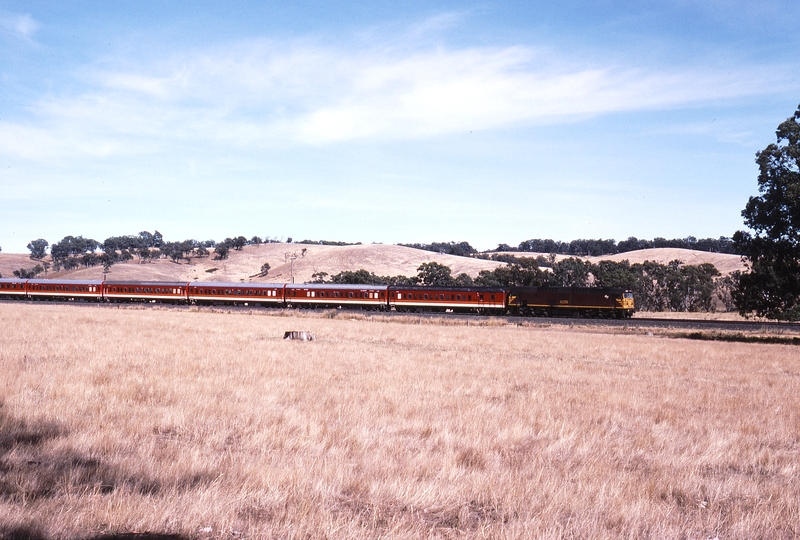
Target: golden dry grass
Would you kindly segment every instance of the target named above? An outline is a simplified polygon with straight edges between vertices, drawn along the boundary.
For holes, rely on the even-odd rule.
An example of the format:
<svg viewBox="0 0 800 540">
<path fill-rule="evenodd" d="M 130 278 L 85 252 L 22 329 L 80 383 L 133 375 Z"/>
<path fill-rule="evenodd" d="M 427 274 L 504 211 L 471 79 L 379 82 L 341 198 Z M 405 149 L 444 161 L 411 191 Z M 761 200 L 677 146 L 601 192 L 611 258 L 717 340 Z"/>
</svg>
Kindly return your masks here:
<svg viewBox="0 0 800 540">
<path fill-rule="evenodd" d="M 44 538 L 81 538 L 97 534 L 145 531 L 220 538 L 796 538 L 800 533 L 800 349 L 793 346 L 689 341 L 642 335 L 615 335 L 539 326 L 409 324 L 413 318 L 392 322 L 360 316 L 276 316 L 282 313 L 223 313 L 206 310 L 154 310 L 1 303 L 0 348 L 0 531 L 34 530 Z M 319 337 L 317 342 L 283 342 L 284 330 L 311 330 Z"/>
</svg>

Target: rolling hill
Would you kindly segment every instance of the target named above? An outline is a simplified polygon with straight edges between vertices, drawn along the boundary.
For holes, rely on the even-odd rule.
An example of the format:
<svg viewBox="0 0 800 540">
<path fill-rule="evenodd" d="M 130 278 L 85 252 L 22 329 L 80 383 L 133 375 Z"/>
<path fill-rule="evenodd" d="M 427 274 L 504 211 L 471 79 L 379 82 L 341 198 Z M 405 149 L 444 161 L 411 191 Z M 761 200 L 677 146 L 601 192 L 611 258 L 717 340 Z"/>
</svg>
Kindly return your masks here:
<svg viewBox="0 0 800 540">
<path fill-rule="evenodd" d="M 177 263 L 164 259 L 142 264 L 136 261 L 113 265 L 106 278 L 110 280 L 196 281 L 259 282 L 289 282 L 293 272 L 295 283 L 312 281 L 312 275 L 321 271 L 333 276 L 341 271 L 364 269 L 382 276 L 404 275 L 415 276 L 420 264 L 433 261 L 449 266 L 454 275 L 464 272 L 474 277 L 482 270 L 491 270 L 504 263 L 442 254 L 401 246 L 377 244 L 341 246 L 272 243 L 247 246 L 240 251 L 231 251 L 228 260 L 215 260 L 211 257 L 193 258 L 188 264 L 184 261 Z M 649 260 L 665 263 L 678 258 L 687 264 L 713 263 L 722 274 L 745 268 L 739 256 L 679 249 L 657 248 L 607 256 L 586 258 L 594 263 L 600 260 L 628 261 L 634 263 Z M 0 275 L 11 278 L 13 270 L 32 267 L 37 263 L 24 254 L 0 253 Z M 39 277 L 79 279 L 100 279 L 104 278 L 102 266 L 51 273 Z M 268 263 L 271 269 L 265 278 L 257 275 L 263 263 Z M 536 256 L 536 253 L 510 253 L 519 256 Z M 288 259 L 295 256 L 293 264 Z"/>
</svg>

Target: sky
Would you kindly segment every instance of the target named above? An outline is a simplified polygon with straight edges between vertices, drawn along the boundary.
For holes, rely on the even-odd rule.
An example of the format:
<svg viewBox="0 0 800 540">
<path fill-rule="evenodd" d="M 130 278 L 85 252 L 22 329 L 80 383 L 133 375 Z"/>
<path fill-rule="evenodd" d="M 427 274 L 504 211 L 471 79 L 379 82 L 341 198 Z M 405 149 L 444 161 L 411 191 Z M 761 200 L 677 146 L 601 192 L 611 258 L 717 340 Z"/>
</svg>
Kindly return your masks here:
<svg viewBox="0 0 800 540">
<path fill-rule="evenodd" d="M 755 153 L 775 141 L 776 126 L 794 113 L 800 102 L 800 1 L 695 0 L 518 2 L 154 1 L 140 0 L 53 2 L 0 0 L 0 248 L 6 253 L 27 253 L 26 243 L 41 237 L 53 243 L 70 234 L 97 239 L 157 230 L 168 240 L 216 239 L 235 236 L 387 243 L 467 241 L 480 250 L 530 239 L 721 237 L 744 228 L 740 211 L 757 191 Z"/>
</svg>

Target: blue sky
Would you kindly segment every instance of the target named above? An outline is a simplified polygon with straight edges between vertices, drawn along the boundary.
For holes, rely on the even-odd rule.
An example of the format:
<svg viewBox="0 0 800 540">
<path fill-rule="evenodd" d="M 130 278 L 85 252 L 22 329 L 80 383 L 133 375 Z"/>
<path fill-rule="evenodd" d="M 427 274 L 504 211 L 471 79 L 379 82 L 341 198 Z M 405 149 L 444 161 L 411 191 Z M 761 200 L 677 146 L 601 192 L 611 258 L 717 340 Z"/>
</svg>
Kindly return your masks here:
<svg viewBox="0 0 800 540">
<path fill-rule="evenodd" d="M 157 229 L 168 239 L 218 239 L 235 235 L 393 243 L 465 240 L 482 249 L 533 238 L 719 237 L 742 228 L 741 210 L 756 188 L 754 153 L 775 140 L 774 131 L 800 104 L 800 3 L 794 1 L 680 0 L 604 2 L 158 2 L 124 1 L 110 2 L 0 2 L 0 245 L 4 252 L 25 252 L 28 241 L 42 237 L 51 242 L 79 234 L 97 239 Z"/>
</svg>

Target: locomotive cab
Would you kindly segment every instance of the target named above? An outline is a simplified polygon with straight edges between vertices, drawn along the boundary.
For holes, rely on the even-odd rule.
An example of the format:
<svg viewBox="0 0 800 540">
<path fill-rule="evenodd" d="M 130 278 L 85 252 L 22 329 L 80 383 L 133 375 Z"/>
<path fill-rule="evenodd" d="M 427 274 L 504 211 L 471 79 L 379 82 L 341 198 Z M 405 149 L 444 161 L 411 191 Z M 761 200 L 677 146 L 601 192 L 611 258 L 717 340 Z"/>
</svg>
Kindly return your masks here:
<svg viewBox="0 0 800 540">
<path fill-rule="evenodd" d="M 616 299 L 617 309 L 621 310 L 626 318 L 631 317 L 635 310 L 635 307 L 633 293 L 630 291 L 624 291 L 621 296 Z"/>
</svg>

